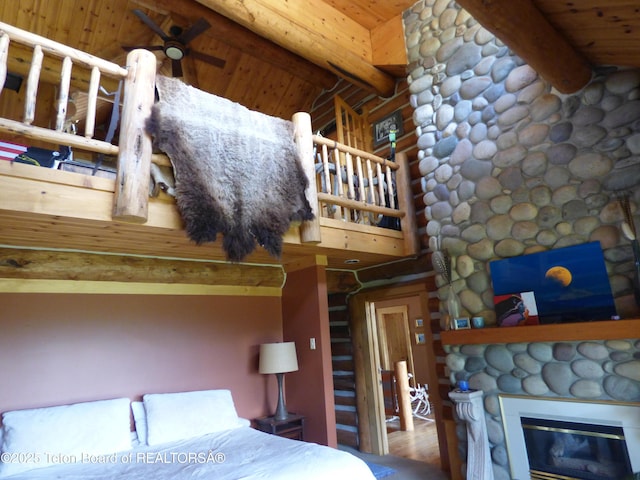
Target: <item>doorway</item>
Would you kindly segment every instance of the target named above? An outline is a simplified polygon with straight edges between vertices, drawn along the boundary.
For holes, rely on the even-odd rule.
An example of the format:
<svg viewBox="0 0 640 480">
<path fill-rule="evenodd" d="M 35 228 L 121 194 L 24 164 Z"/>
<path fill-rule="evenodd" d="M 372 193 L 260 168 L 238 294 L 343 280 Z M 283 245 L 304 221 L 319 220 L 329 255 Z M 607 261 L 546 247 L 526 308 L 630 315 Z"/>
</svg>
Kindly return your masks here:
<svg viewBox="0 0 640 480">
<path fill-rule="evenodd" d="M 397 381 L 395 370 L 396 363 L 402 361 L 406 363 L 409 379 L 414 380 L 414 370 L 413 353 L 410 338 L 408 304 L 378 308 L 374 303 L 376 330 L 378 341 L 378 350 L 380 366 L 381 379 L 383 390 L 385 417 L 387 424 L 387 434 L 389 430 L 389 423 L 397 419 L 399 412 Z M 415 381 L 409 384 L 415 385 Z"/>
<path fill-rule="evenodd" d="M 426 403 L 420 398 L 428 395 L 428 385 L 426 375 L 426 365 L 424 323 L 420 310 L 419 295 L 374 303 L 383 388 L 387 440 L 390 454 L 439 466 L 440 462 L 435 422 L 428 397 Z M 412 420 L 413 429 L 403 430 L 403 423 L 400 418 L 394 372 L 395 366 L 398 361 L 406 361 L 409 386 L 416 401 L 412 402 L 412 411 L 415 410 Z"/>
<path fill-rule="evenodd" d="M 424 283 L 414 284 L 362 292 L 351 297 L 349 304 L 356 371 L 356 390 L 359 424 L 360 450 L 383 455 L 390 452 L 389 436 L 386 430 L 386 417 L 384 409 L 384 396 L 380 373 L 385 361 L 385 354 L 380 345 L 392 339 L 394 347 L 385 353 L 390 357 L 405 355 L 409 350 L 406 339 L 408 335 L 413 365 L 407 367 L 413 374 L 416 382 L 430 385 L 434 392 L 430 397 L 434 420 L 427 434 L 423 431 L 405 432 L 414 436 L 413 443 L 427 443 L 431 438 L 437 459 L 431 461 L 448 471 L 448 461 L 445 432 L 442 420 L 442 404 L 437 394 L 438 380 L 430 323 L 428 291 Z M 396 324 L 403 325 L 392 333 L 389 327 Z M 407 439 L 409 447 L 412 441 Z M 405 444 L 402 448 L 410 448 Z"/>
<path fill-rule="evenodd" d="M 408 304 L 379 308 L 375 305 L 380 362 L 382 370 L 392 371 L 396 362 L 401 361 L 406 361 L 408 371 L 411 375 L 412 381 L 415 372 L 413 356 L 413 352 L 410 335 Z M 415 387 L 415 382 L 411 382 Z"/>
</svg>

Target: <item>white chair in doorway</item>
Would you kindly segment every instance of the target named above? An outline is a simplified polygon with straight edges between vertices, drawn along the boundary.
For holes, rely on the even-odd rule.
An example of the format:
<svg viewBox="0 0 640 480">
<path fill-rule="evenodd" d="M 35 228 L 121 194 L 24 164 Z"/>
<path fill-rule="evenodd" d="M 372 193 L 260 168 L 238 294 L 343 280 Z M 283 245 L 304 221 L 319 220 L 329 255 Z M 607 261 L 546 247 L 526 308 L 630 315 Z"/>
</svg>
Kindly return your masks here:
<svg viewBox="0 0 640 480">
<path fill-rule="evenodd" d="M 409 392 L 412 406 L 413 416 L 420 419 L 428 421 L 433 421 L 433 419 L 428 417 L 431 413 L 431 405 L 429 401 L 429 395 L 427 389 L 427 385 L 416 384 L 416 387 L 410 387 Z M 411 379 L 412 375 L 413 374 L 409 374 Z"/>
</svg>

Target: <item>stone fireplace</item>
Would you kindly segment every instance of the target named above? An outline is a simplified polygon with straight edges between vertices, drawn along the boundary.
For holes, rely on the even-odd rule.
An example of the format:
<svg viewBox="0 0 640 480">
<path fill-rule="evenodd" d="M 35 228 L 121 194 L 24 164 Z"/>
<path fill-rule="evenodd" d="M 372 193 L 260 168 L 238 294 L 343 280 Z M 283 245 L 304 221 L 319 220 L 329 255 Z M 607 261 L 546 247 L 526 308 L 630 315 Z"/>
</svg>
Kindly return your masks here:
<svg viewBox="0 0 640 480">
<path fill-rule="evenodd" d="M 482 391 L 487 433 L 495 480 L 504 480 L 520 477 L 510 475 L 515 463 L 510 456 L 514 435 L 506 430 L 501 405 L 501 398 L 512 397 L 534 400 L 551 399 L 561 406 L 571 405 L 570 411 L 580 403 L 606 405 L 635 404 L 635 422 L 640 421 L 640 340 L 637 336 L 640 329 L 640 320 L 621 320 L 569 324 L 477 329 L 441 332 L 441 338 L 447 352 L 446 361 L 450 384 L 454 385 L 461 380 L 466 380 L 471 389 Z M 459 421 L 457 428 L 458 445 L 461 459 L 467 458 L 468 441 L 465 423 Z M 576 416 L 583 420 L 599 416 L 587 413 Z M 602 424 L 620 422 L 622 418 L 608 419 Z M 530 414 L 533 407 L 519 409 Z M 640 471 L 640 466 L 632 464 L 636 471 Z M 550 407 L 544 413 L 554 413 Z M 518 418 L 518 430 L 523 430 Z M 564 418 L 568 422 L 580 420 Z M 527 418 L 537 418 L 531 413 Z M 640 452 L 634 455 L 640 460 Z"/>
<path fill-rule="evenodd" d="M 550 398 L 532 398 L 524 396 L 499 395 L 502 423 L 504 428 L 511 475 L 512 479 L 550 479 L 555 478 L 596 480 L 630 478 L 634 472 L 640 472 L 640 404 L 584 401 Z"/>
</svg>

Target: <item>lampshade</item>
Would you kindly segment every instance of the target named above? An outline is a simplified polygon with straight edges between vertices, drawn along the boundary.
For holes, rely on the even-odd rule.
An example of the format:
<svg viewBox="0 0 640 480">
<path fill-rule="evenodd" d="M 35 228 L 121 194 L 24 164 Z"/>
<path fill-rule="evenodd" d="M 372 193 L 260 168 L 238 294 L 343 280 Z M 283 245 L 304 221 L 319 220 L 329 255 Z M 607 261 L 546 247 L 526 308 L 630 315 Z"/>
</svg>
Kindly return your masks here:
<svg viewBox="0 0 640 480">
<path fill-rule="evenodd" d="M 260 347 L 259 372 L 262 374 L 271 374 L 291 372 L 298 370 L 298 365 L 295 346 L 295 342 L 283 342 L 279 343 L 274 343 L 262 344 Z"/>
</svg>

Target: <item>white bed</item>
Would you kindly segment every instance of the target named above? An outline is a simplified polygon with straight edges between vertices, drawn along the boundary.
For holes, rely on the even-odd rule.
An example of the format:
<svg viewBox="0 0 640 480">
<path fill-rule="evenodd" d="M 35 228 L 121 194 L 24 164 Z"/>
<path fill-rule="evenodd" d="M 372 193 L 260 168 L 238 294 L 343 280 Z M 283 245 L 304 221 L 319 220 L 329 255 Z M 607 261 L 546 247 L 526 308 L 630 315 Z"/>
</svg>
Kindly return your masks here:
<svg viewBox="0 0 640 480">
<path fill-rule="evenodd" d="M 348 453 L 320 445 L 282 438 L 247 427 L 241 427 L 191 439 L 165 444 L 161 448 L 145 446 L 115 455 L 104 455 L 105 463 L 100 465 L 97 457 L 87 463 L 60 465 L 32 470 L 8 477 L 12 480 L 62 479 L 77 480 L 93 480 L 120 479 L 127 480 L 152 479 L 156 480 L 173 479 L 205 479 L 228 480 L 249 479 L 340 480 L 373 479 L 373 475 L 365 463 Z"/>
<path fill-rule="evenodd" d="M 213 391 L 155 395 L 145 399 L 144 417 L 139 416 L 142 410 L 134 408 L 136 425 L 141 441 L 132 442 L 129 421 L 129 399 L 119 399 L 5 413 L 3 417 L 4 431 L 0 477 L 13 480 L 64 479 L 76 480 L 205 479 L 228 480 L 251 479 L 295 479 L 370 480 L 375 477 L 364 462 L 347 452 L 316 444 L 287 439 L 255 430 L 228 408 L 227 393 L 221 404 L 219 393 L 228 391 Z M 211 409 L 219 414 L 210 421 Z M 213 400 L 205 394 L 219 395 Z"/>
</svg>

